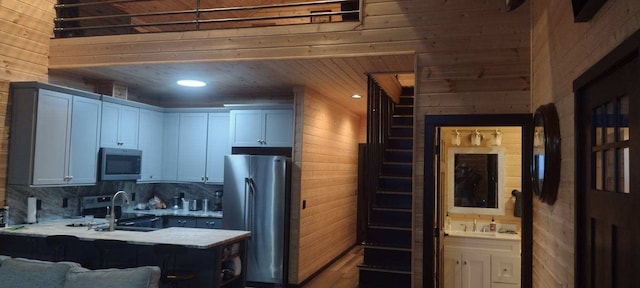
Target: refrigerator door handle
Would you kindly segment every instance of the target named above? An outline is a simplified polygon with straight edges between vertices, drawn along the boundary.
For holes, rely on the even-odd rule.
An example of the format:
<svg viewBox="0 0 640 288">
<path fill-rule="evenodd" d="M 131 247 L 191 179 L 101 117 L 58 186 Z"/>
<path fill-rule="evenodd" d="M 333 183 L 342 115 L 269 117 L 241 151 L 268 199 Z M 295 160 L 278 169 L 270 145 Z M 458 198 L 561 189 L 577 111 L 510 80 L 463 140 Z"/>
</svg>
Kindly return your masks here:
<svg viewBox="0 0 640 288">
<path fill-rule="evenodd" d="M 248 231 L 253 231 L 253 224 L 254 210 L 255 190 L 256 192 L 255 185 L 255 181 L 251 178 L 247 177 L 245 180 L 245 207 L 248 207 L 245 211 L 245 226 Z M 247 184 L 249 189 L 246 189 Z"/>
</svg>

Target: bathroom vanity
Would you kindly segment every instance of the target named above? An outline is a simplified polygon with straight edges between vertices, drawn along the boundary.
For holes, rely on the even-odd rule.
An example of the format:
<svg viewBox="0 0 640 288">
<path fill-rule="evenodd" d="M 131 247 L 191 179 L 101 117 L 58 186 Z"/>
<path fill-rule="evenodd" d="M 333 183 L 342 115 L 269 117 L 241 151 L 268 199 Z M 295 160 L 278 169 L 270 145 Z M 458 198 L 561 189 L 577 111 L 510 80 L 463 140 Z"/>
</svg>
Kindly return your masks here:
<svg viewBox="0 0 640 288">
<path fill-rule="evenodd" d="M 516 234 L 481 232 L 449 231 L 444 239 L 444 287 L 459 288 L 515 288 L 520 287 L 521 279 L 521 253 L 520 236 Z"/>
</svg>

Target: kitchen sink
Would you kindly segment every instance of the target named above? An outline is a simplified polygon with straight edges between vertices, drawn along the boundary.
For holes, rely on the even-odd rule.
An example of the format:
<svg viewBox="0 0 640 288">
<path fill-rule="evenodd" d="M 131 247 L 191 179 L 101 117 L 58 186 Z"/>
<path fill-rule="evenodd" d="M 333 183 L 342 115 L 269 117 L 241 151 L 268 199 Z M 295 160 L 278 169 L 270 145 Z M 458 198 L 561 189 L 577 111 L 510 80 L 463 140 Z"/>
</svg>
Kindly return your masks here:
<svg viewBox="0 0 640 288">
<path fill-rule="evenodd" d="M 128 231 L 147 232 L 155 231 L 163 228 L 144 227 L 126 226 L 117 226 L 116 225 L 115 230 Z"/>
</svg>

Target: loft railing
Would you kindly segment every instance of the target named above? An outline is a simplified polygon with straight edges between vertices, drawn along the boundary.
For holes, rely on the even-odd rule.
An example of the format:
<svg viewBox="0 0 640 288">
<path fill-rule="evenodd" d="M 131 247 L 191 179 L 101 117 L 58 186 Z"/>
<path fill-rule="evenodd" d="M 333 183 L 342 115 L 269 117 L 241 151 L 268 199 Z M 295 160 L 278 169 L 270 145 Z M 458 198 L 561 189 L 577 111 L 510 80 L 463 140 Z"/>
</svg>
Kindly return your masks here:
<svg viewBox="0 0 640 288">
<path fill-rule="evenodd" d="M 202 0 L 60 0 L 55 6 L 56 14 L 54 32 L 56 38 L 162 32 L 169 32 L 269 26 L 332 22 L 360 21 L 360 0 L 282 0 L 272 5 L 269 0 L 244 0 L 238 1 Z"/>
</svg>

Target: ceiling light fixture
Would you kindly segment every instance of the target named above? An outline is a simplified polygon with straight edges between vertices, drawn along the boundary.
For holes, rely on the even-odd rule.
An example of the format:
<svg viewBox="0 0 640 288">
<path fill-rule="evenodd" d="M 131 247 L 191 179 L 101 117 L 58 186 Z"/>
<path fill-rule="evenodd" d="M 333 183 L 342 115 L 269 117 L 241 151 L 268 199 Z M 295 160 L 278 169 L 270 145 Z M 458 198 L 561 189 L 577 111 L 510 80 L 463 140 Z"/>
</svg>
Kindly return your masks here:
<svg viewBox="0 0 640 288">
<path fill-rule="evenodd" d="M 358 94 L 353 94 L 355 95 L 350 96 L 355 99 L 359 99 L 363 97 L 362 96 Z"/>
<path fill-rule="evenodd" d="M 181 86 L 190 87 L 202 87 L 206 86 L 206 83 L 202 81 L 196 80 L 178 80 L 176 83 Z"/>
</svg>

